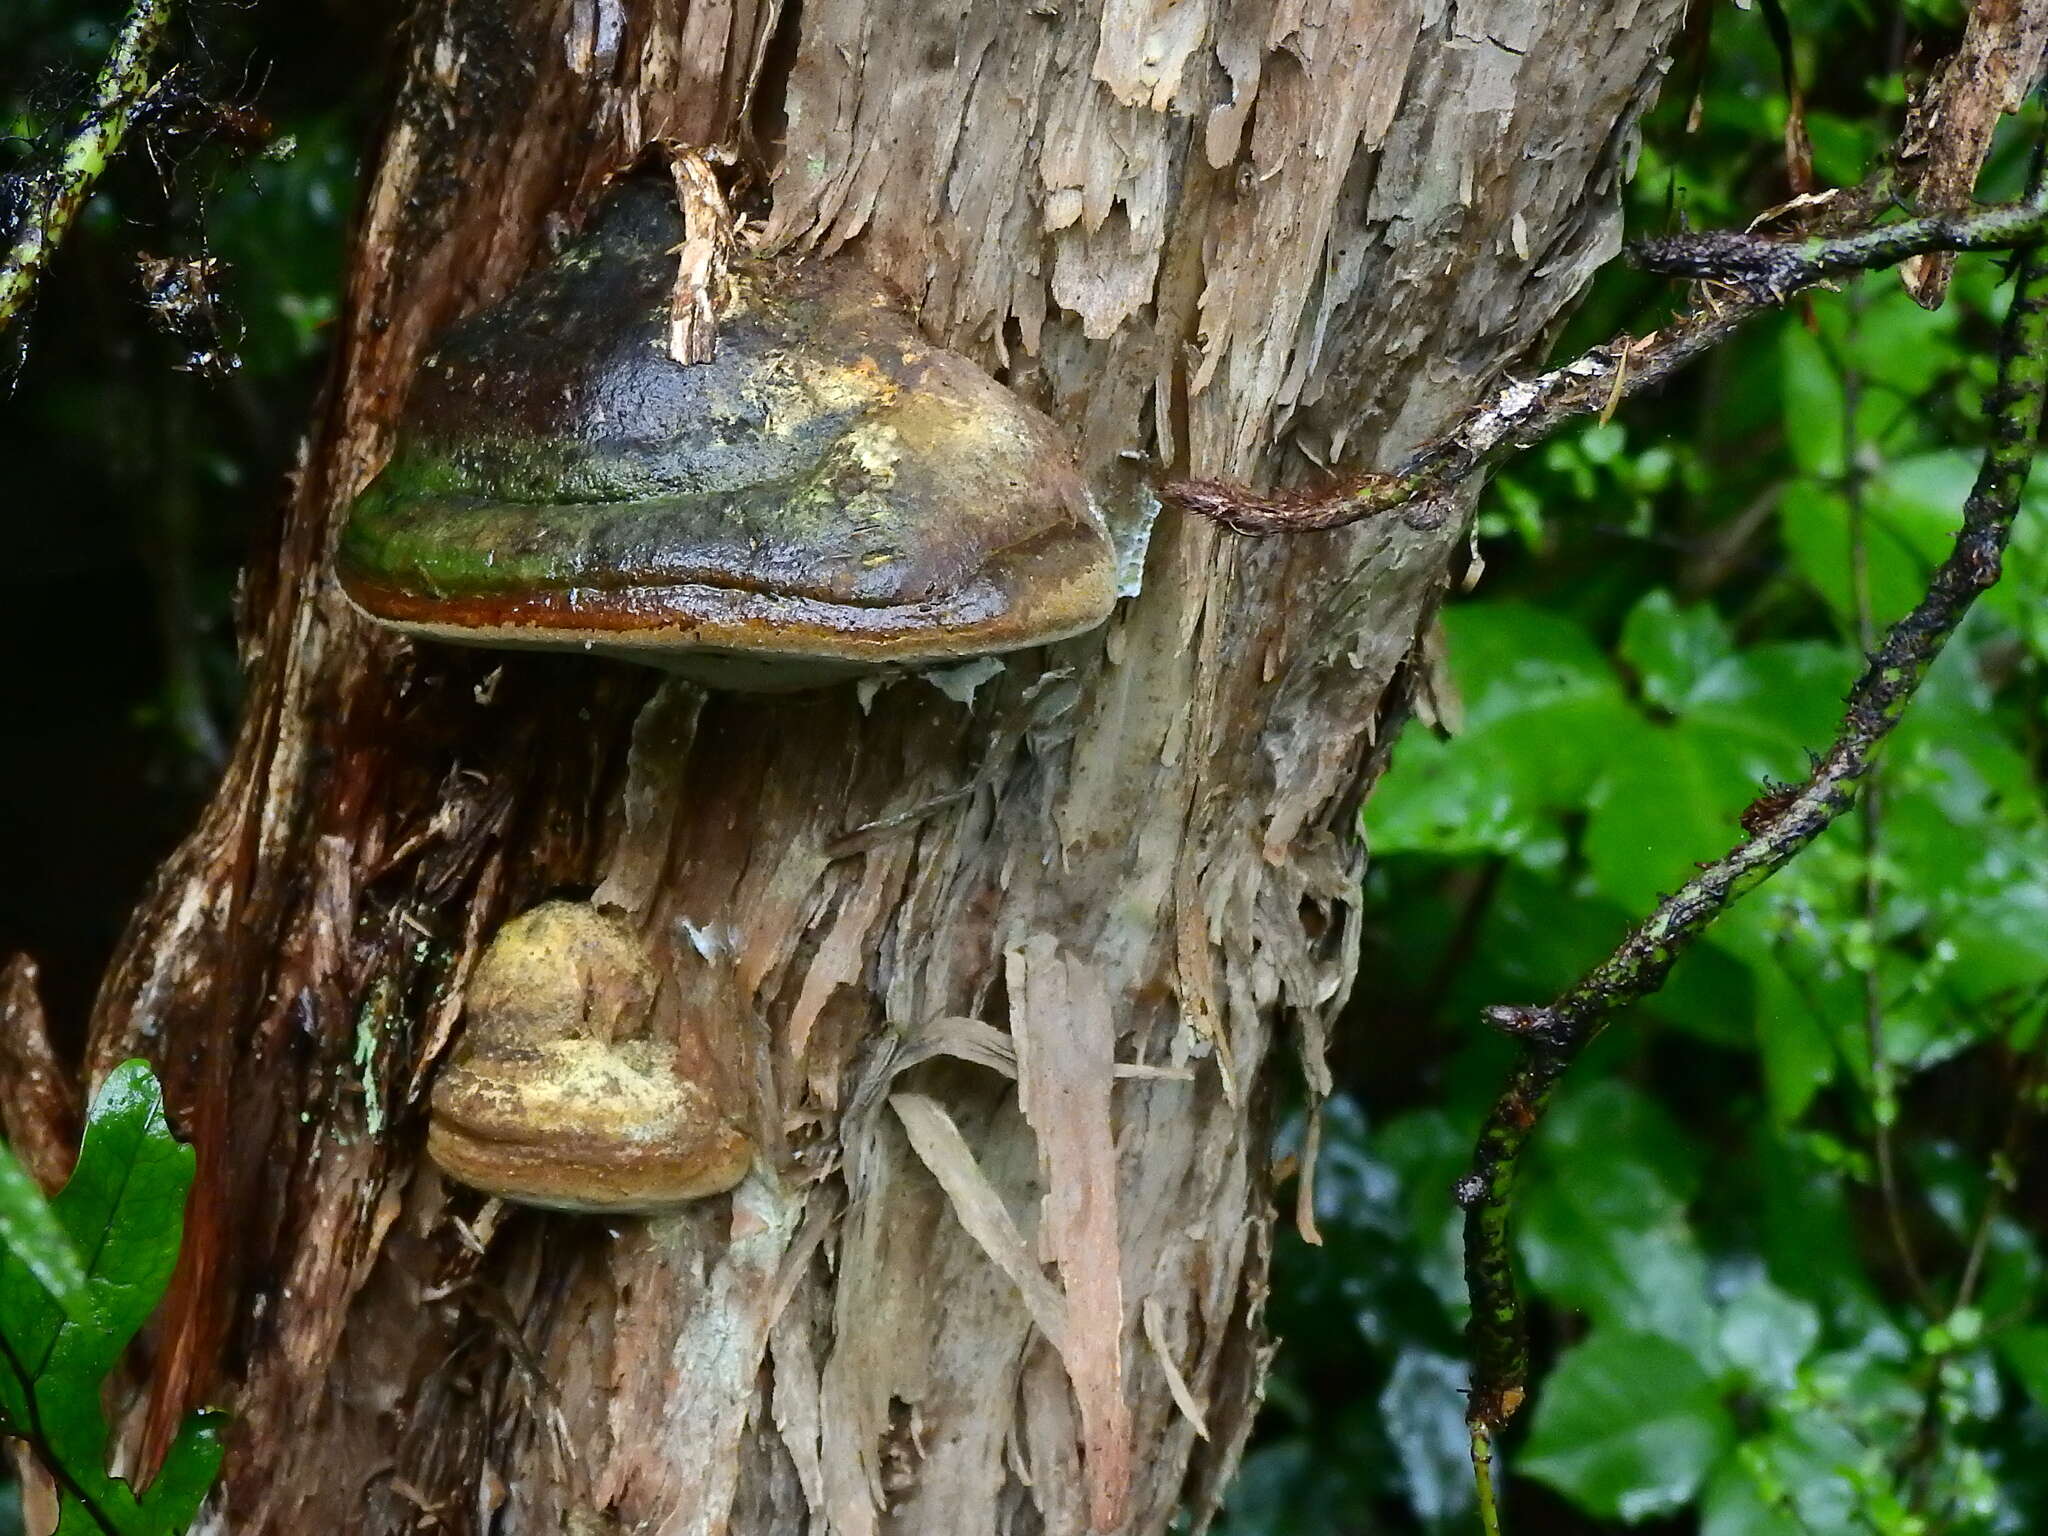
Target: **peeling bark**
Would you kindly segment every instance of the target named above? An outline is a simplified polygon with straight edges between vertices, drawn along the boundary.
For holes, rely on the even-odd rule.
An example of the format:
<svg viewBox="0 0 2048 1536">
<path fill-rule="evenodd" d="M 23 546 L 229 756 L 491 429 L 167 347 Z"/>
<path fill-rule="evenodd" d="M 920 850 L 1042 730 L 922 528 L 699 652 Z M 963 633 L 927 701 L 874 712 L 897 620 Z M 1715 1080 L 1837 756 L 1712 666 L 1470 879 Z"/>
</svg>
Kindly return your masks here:
<svg viewBox="0 0 2048 1536">
<path fill-rule="evenodd" d="M 1270 483 L 1395 458 L 1444 426 L 1506 368 L 1527 366 L 1619 235 L 1615 192 L 1683 0 L 1063 0 L 1058 4 L 734 0 L 428 0 L 364 214 L 331 393 L 278 538 L 245 593 L 250 709 L 222 789 L 137 916 L 99 998 L 91 1064 L 150 1054 L 201 1157 L 186 1254 L 161 1330 L 137 1451 L 147 1461 L 189 1402 L 225 1399 L 237 1413 L 228 1472 L 204 1530 L 546 1532 L 1159 1532 L 1184 1504 L 1205 1522 L 1248 1434 L 1269 1347 L 1259 1327 L 1272 1222 L 1264 1148 L 1275 1043 L 1292 1029 L 1312 1090 L 1326 1088 L 1321 1043 L 1357 967 L 1358 803 L 1381 764 L 1462 527 L 1441 509 L 1327 535 L 1252 543 L 1168 514 L 1153 533 L 1141 592 L 1101 632 L 1013 660 L 963 705 L 923 680 L 774 699 L 712 694 L 601 661 L 459 653 L 373 634 L 341 602 L 325 563 L 339 510 L 380 464 L 415 361 L 437 327 L 503 292 L 588 212 L 603 177 L 650 141 L 733 142 L 776 176 L 767 238 L 792 253 L 851 246 L 917 301 L 930 334 L 979 358 L 1070 430 L 1080 463 L 1112 505 L 1138 501 L 1133 466 Z M 419 1159 L 425 1087 L 457 1024 L 461 982 L 497 923 L 547 895 L 590 893 L 636 920 L 673 987 L 666 1006 L 703 1066 L 748 1102 L 771 1168 L 676 1217 L 610 1222 L 505 1209 L 446 1185 Z"/>
<path fill-rule="evenodd" d="M 1913 102 L 1899 146 L 1900 194 L 1923 213 L 1956 214 L 1969 210 L 1975 185 L 2001 117 L 2017 111 L 2038 84 L 2048 60 L 2048 0 L 1975 0 L 1958 50 L 1942 63 Z M 1909 293 L 1924 307 L 1934 309 L 1942 304 L 1954 267 L 1954 253 L 1935 253 L 1905 262 L 1901 275 Z"/>
</svg>

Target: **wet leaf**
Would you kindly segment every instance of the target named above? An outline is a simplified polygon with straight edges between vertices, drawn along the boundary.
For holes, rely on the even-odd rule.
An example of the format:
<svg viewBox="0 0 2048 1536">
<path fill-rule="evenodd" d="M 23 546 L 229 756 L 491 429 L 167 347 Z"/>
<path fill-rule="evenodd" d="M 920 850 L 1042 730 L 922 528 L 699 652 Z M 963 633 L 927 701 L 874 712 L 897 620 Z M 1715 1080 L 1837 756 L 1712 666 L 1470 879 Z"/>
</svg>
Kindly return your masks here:
<svg viewBox="0 0 2048 1536">
<path fill-rule="evenodd" d="M 80 1315 L 85 1275 L 77 1250 L 36 1183 L 5 1147 L 0 1144 L 0 1249 L 19 1259 L 32 1277 L 67 1315 Z"/>
<path fill-rule="evenodd" d="M 63 1475 L 59 1536 L 180 1536 L 217 1473 L 221 1451 L 218 1415 L 190 1415 L 155 1479 L 141 1495 L 108 1471 L 109 1432 L 101 1401 L 102 1383 L 162 1298 L 180 1247 L 185 1199 L 193 1173 L 193 1153 L 171 1135 L 156 1082 L 143 1062 L 128 1062 L 110 1074 L 92 1105 L 76 1168 L 51 1207 L 85 1262 L 78 1307 L 67 1317 L 17 1254 L 0 1259 L 0 1340 L 5 1346 L 0 1377 L 0 1415 Z"/>
<path fill-rule="evenodd" d="M 1733 1439 L 1733 1427 L 1709 1375 L 1685 1349 L 1661 1337 L 1602 1329 L 1560 1358 L 1538 1395 L 1530 1438 L 1518 1462 L 1520 1472 L 1550 1484 L 1597 1517 L 1634 1522 L 1684 1507 Z"/>
<path fill-rule="evenodd" d="M 1710 604 L 1697 603 L 1681 609 L 1668 591 L 1660 588 L 1647 593 L 1631 611 L 1623 627 L 1618 654 L 1636 671 L 1645 700 L 1675 714 L 1689 703 L 1704 676 L 1734 653 L 1728 628 Z"/>
<path fill-rule="evenodd" d="M 1397 1360 L 1379 1402 L 1389 1440 L 1399 1462 L 1401 1478 L 1411 1508 L 1425 1522 L 1434 1525 L 1456 1518 L 1472 1506 L 1474 1497 L 1465 1414 L 1469 1369 L 1464 1361 L 1421 1349 L 1408 1349 Z"/>
</svg>

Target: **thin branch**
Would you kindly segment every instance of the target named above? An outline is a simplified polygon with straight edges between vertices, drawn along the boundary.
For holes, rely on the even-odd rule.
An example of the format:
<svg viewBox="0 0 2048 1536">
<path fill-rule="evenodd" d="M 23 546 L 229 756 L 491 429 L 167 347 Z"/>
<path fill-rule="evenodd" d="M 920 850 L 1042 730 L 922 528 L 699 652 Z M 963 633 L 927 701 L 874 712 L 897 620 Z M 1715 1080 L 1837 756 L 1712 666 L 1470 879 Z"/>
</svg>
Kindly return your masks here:
<svg viewBox="0 0 2048 1536">
<path fill-rule="evenodd" d="M 1161 487 L 1164 498 L 1247 535 L 1326 530 L 1443 495 L 1502 457 L 1540 442 L 1580 417 L 1610 413 L 1619 402 L 1656 386 L 1730 337 L 1745 321 L 1831 276 L 1889 266 L 1935 251 L 2017 249 L 2048 229 L 2048 196 L 2036 193 L 2019 202 L 1985 207 L 1965 216 L 1910 219 L 1847 234 L 1781 239 L 1736 232 L 1670 236 L 1633 245 L 1630 256 L 1647 270 L 1703 280 L 1722 288 L 1653 333 L 1610 341 L 1537 378 L 1506 383 L 1444 436 L 1418 450 L 1394 473 L 1354 475 L 1332 489 L 1262 495 L 1226 482 L 1179 480 Z M 1874 188 L 1843 195 L 1852 208 L 1874 200 Z"/>
<path fill-rule="evenodd" d="M 1468 1424 L 1471 1448 L 1470 1453 L 1475 1475 L 1477 1504 L 1482 1536 L 1502 1536 L 1498 1501 L 1493 1475 L 1493 1432 L 1489 1424 L 1473 1422 Z"/>
<path fill-rule="evenodd" d="M 2010 1194 L 2017 1190 L 2029 1145 L 2028 1133 L 2041 1107 L 2038 1096 L 2042 1084 L 2044 1057 L 2039 1044 L 2022 1056 L 2015 1081 L 2002 1144 L 1992 1157 L 1990 1184 L 1948 1316 L 1973 1306 L 1995 1222 Z M 2000 1026 L 2009 1047 L 2011 1032 L 2048 990 L 2046 983 L 2016 1004 Z"/>
<path fill-rule="evenodd" d="M 1473 1307 L 1467 1334 L 1476 1360 L 1468 1419 L 1496 1430 L 1514 1414 L 1526 1394 L 1527 1348 L 1523 1314 L 1511 1271 L 1508 1222 L 1520 1155 L 1568 1066 L 1620 1010 L 1657 990 L 1676 961 L 1726 908 L 1805 848 L 1853 802 L 1855 786 L 1974 599 L 1996 582 L 2039 432 L 2048 366 L 2048 257 L 2032 247 L 2022 255 L 2000 349 L 1997 386 L 1986 402 L 1990 439 L 1954 544 L 1913 611 L 1893 626 L 1849 694 L 1837 739 L 1798 787 L 1772 789 L 1743 815 L 1750 836 L 1667 898 L 1607 958 L 1548 1006 L 1490 1007 L 1487 1019 L 1521 1041 L 1523 1049 L 1480 1134 L 1472 1169 L 1456 1186 L 1456 1198 L 1466 1210 L 1466 1271 Z"/>
<path fill-rule="evenodd" d="M 61 153 L 45 171 L 17 182 L 18 222 L 0 256 L 0 332 L 23 310 L 35 285 L 129 128 L 150 90 L 149 61 L 167 30 L 173 0 L 135 0 L 93 85 L 90 104 L 62 145 Z"/>
<path fill-rule="evenodd" d="M 2032 242 L 2048 229 L 2048 199 L 2037 193 L 2012 203 L 1983 206 L 1965 214 L 1939 214 L 1904 220 L 1840 236 L 1786 240 L 1734 231 L 1673 235 L 1637 242 L 1628 253 L 1642 271 L 1733 284 L 1754 298 L 1776 302 L 1832 276 L 1894 266 L 1913 257 L 1932 254 L 2013 249 Z"/>
<path fill-rule="evenodd" d="M 1893 1126 L 1897 1113 L 1897 1089 L 1887 1046 L 1882 973 L 1874 957 L 1862 967 L 1863 1023 L 1868 1060 L 1876 1158 L 1881 1197 L 1894 1250 L 1915 1299 L 1931 1313 L 1935 1305 L 1907 1225 L 1896 1162 Z M 1843 492 L 1848 514 L 1849 580 L 1857 645 L 1866 657 L 1875 650 L 1878 638 L 1869 567 L 1868 475 L 1863 464 L 1858 422 L 1862 398 L 1861 368 L 1852 359 L 1843 366 Z M 1873 766 L 1857 816 L 1861 859 L 1858 886 L 1861 915 L 1870 944 L 1876 945 L 1883 915 L 1883 894 L 1880 877 L 1884 793 L 1881 769 Z M 1864 305 L 1860 288 L 1849 296 L 1851 339 L 1860 331 Z"/>
</svg>

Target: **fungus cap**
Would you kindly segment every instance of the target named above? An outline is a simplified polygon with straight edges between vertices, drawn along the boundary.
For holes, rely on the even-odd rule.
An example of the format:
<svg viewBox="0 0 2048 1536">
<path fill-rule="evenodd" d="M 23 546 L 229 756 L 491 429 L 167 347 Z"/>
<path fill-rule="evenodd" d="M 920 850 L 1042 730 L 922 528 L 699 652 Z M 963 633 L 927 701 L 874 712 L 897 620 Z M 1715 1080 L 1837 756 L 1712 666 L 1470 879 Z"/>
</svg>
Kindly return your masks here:
<svg viewBox="0 0 2048 1536">
<path fill-rule="evenodd" d="M 444 1173 L 479 1190 L 523 1204 L 585 1212 L 635 1212 L 666 1209 L 734 1187 L 753 1165 L 754 1145 L 707 1089 L 684 1072 L 674 1039 L 664 1039 L 655 1008 L 659 982 L 643 946 L 623 918 L 585 903 L 554 900 L 505 923 L 479 961 L 465 991 L 465 1028 L 432 1093 L 427 1152 Z"/>
<path fill-rule="evenodd" d="M 663 664 L 730 686 L 798 686 L 872 668 L 928 666 L 1052 641 L 1099 625 L 1115 602 L 1115 559 L 1108 533 L 1056 428 L 968 359 L 926 341 L 903 305 L 854 259 L 748 260 L 736 267 L 711 363 L 678 364 L 664 346 L 682 218 L 665 184 L 629 181 L 583 239 L 497 304 L 452 327 L 419 371 L 389 464 L 353 506 L 336 558 L 344 592 L 370 618 L 417 635 L 477 645 L 592 650 Z"/>
</svg>

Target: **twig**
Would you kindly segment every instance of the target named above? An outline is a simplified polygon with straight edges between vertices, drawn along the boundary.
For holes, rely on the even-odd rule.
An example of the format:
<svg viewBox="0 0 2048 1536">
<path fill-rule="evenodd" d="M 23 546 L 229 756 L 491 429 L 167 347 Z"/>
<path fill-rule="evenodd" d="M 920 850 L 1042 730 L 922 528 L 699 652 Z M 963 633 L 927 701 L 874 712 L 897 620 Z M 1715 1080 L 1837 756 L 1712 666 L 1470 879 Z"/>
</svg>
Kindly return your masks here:
<svg viewBox="0 0 2048 1536">
<path fill-rule="evenodd" d="M 1909 1487 L 1908 1512 L 1924 1516 L 1932 1492 L 1933 1462 L 1939 1446 L 1939 1420 L 1945 1365 L 1966 1344 L 1958 1338 L 1958 1315 L 1972 1307 L 1994 1227 L 2008 1192 L 2016 1187 L 2018 1161 L 2025 1148 L 2028 1114 L 2034 1094 L 2038 1052 L 2023 1056 L 2000 1148 L 1992 1154 L 1989 1187 L 1967 1251 L 1964 1267 L 1953 1298 L 1941 1319 L 1940 1342 L 1920 1363 L 1921 1393 L 1920 1411 L 1910 1441 L 1894 1475 Z M 2014 1021 L 2029 1006 L 2023 1002 L 2017 1014 L 2000 1022 L 2008 1038 Z"/>
<path fill-rule="evenodd" d="M 1598 414 L 1662 382 L 1697 357 L 1721 344 L 1749 318 L 1832 276 L 1893 265 L 1935 251 L 2015 249 L 2048 230 L 2048 197 L 2036 192 L 2020 202 L 1985 207 L 1965 216 L 1910 219 L 1842 235 L 1784 239 L 1734 232 L 1670 236 L 1633 245 L 1629 255 L 1645 270 L 1694 278 L 1723 288 L 1655 332 L 1612 340 L 1537 378 L 1504 384 L 1446 435 L 1420 449 L 1393 473 L 1354 475 L 1333 489 L 1261 494 L 1218 480 L 1182 480 L 1161 487 L 1164 498 L 1247 535 L 1326 530 L 1441 496 L 1507 453 L 1535 445 L 1579 417 Z"/>
<path fill-rule="evenodd" d="M 1863 1022 L 1870 1077 L 1874 1145 L 1881 1197 L 1894 1250 L 1915 1299 L 1931 1312 L 1935 1306 L 1905 1219 L 1892 1127 L 1897 1115 L 1897 1091 L 1886 1039 L 1882 968 L 1873 961 L 1862 968 Z M 1867 476 L 1857 427 L 1862 398 L 1860 367 L 1850 360 L 1843 368 L 1843 492 L 1848 514 L 1849 580 L 1857 645 L 1867 657 L 1877 646 L 1877 632 L 1869 569 Z M 1857 889 L 1863 923 L 1873 945 L 1882 928 L 1883 894 L 1878 873 L 1881 855 L 1884 793 L 1882 770 L 1873 766 L 1857 816 L 1861 862 Z M 1862 289 L 1850 295 L 1850 336 L 1856 337 L 1862 322 Z"/>
<path fill-rule="evenodd" d="M 1855 785 L 1975 598 L 1995 583 L 2033 456 L 2048 375 L 2048 261 L 2037 246 L 2022 254 L 1998 358 L 1998 386 L 1986 400 L 1990 440 L 1953 546 L 1913 611 L 1893 626 L 1848 695 L 1840 733 L 1803 782 L 1793 789 L 1773 788 L 1744 814 L 1749 837 L 1669 896 L 1607 958 L 1548 1006 L 1490 1007 L 1485 1017 L 1521 1042 L 1523 1050 L 1481 1131 L 1472 1169 L 1456 1186 L 1457 1201 L 1466 1209 L 1466 1273 L 1473 1306 L 1468 1336 L 1475 1359 L 1468 1420 L 1495 1431 L 1517 1411 L 1526 1394 L 1527 1337 L 1509 1256 L 1509 1211 L 1521 1152 L 1566 1069 L 1622 1008 L 1658 990 L 1673 964 L 1730 904 L 1787 863 L 1853 803 Z"/>
<path fill-rule="evenodd" d="M 1990 1185 L 1968 1251 L 1949 1316 L 1972 1306 L 1997 1218 L 2008 1195 L 2016 1190 L 2028 1143 L 2027 1131 L 2039 1108 L 2037 1097 L 2041 1083 L 2043 1059 L 2038 1047 L 2021 1060 L 2002 1145 L 1993 1155 Z M 2039 993 L 2021 1003 L 2004 1025 L 2009 1037 L 2014 1022 L 2038 1001 Z"/>
<path fill-rule="evenodd" d="M 1493 1477 L 1493 1447 L 1491 1426 L 1473 1421 L 1468 1426 L 1477 1495 L 1477 1507 L 1483 1536 L 1502 1536 L 1497 1494 Z"/>
<path fill-rule="evenodd" d="M 1734 231 L 1671 235 L 1635 243 L 1628 255 L 1641 270 L 1735 285 L 1751 297 L 1776 302 L 1832 276 L 1893 266 L 1913 257 L 1931 254 L 2012 249 L 2035 241 L 2048 227 L 2048 198 L 2036 192 L 2016 202 L 1984 206 L 1963 215 L 1940 214 L 1904 220 L 1840 236 L 1787 240 Z"/>
<path fill-rule="evenodd" d="M 168 27 L 172 0 L 135 0 L 93 85 L 90 104 L 68 136 L 53 166 L 17 185 L 18 222 L 0 256 L 0 330 L 4 330 L 24 308 L 33 288 L 130 126 L 150 89 L 148 62 Z"/>
</svg>

